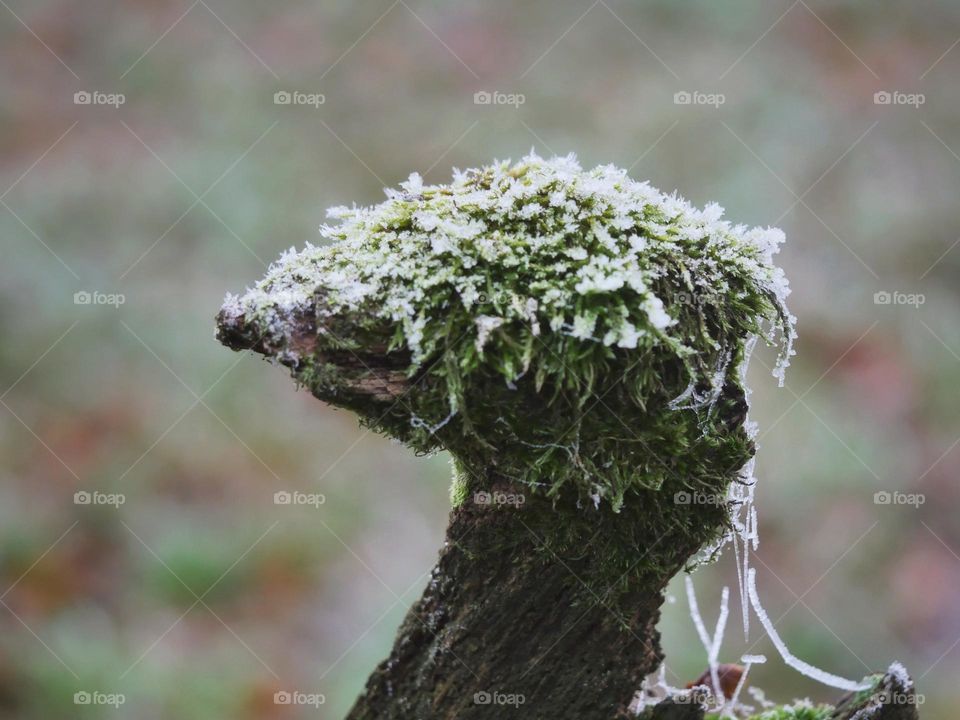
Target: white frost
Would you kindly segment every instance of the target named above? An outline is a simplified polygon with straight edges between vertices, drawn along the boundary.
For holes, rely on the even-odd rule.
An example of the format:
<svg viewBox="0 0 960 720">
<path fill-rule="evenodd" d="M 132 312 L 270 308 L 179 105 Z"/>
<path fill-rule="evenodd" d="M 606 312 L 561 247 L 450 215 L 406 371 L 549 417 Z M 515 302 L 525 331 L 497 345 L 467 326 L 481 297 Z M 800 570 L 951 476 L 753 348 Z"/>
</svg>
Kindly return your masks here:
<svg viewBox="0 0 960 720">
<path fill-rule="evenodd" d="M 792 354 L 793 323 L 784 303 L 790 289 L 782 271 L 772 263 L 784 235 L 779 230 L 732 225 L 714 203 L 700 211 L 683 199 L 629 178 L 624 170 L 608 165 L 584 171 L 573 155 L 544 159 L 532 152 L 517 163 L 498 162 L 486 167 L 455 172 L 449 185 L 429 185 L 415 172 L 379 205 L 330 208 L 331 224 L 319 228 L 326 244 L 285 252 L 255 287 L 226 301 L 226 311 L 256 319 L 272 345 L 287 345 L 291 314 L 317 312 L 321 319 L 358 309 L 400 327 L 415 366 L 436 351 L 438 340 L 429 330 L 457 304 L 469 309 L 485 303 L 473 337 L 481 351 L 491 340 L 495 322 L 566 332 L 578 340 L 629 349 L 662 345 L 683 353 L 688 338 L 669 334 L 680 316 L 674 297 L 657 297 L 650 288 L 663 287 L 666 273 L 680 272 L 693 289 L 715 289 L 720 303 L 732 278 L 772 297 L 779 319 L 769 318 L 782 332 L 780 373 Z M 521 296 L 507 308 L 495 300 L 506 292 Z"/>
<path fill-rule="evenodd" d="M 477 337 L 475 343 L 477 350 L 482 352 L 485 345 L 491 333 L 498 328 L 504 323 L 504 319 L 500 317 L 481 315 L 474 320 L 477 327 Z"/>
<path fill-rule="evenodd" d="M 718 703 L 722 705 L 724 701 L 724 695 L 719 679 L 718 659 L 729 612 L 729 588 L 725 586 L 722 590 L 720 612 L 712 639 L 708 634 L 697 603 L 693 582 L 690 576 L 686 574 L 685 583 L 691 616 L 694 622 L 699 637 L 707 653 L 713 691 Z"/>
<path fill-rule="evenodd" d="M 870 687 L 869 683 L 856 682 L 822 670 L 798 658 L 791 653 L 771 622 L 768 615 L 761 605 L 756 585 L 756 569 L 750 568 L 747 579 L 750 600 L 754 611 L 785 663 L 807 677 L 828 686 L 852 692 L 866 689 Z"/>
</svg>

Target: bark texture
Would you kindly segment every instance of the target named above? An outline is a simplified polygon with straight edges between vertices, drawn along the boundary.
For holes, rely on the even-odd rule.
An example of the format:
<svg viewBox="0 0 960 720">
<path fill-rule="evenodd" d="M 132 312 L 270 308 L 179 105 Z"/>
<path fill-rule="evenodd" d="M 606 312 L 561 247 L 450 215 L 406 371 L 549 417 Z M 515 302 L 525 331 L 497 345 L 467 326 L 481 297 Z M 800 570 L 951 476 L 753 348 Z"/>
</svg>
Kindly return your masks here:
<svg viewBox="0 0 960 720">
<path fill-rule="evenodd" d="M 646 674 L 656 670 L 662 659 L 656 627 L 663 588 L 672 573 L 633 580 L 625 592 L 591 583 L 592 547 L 585 546 L 579 556 L 553 554 L 549 539 L 556 519 L 539 510 L 557 511 L 545 500 L 527 497 L 523 505 L 466 503 L 452 513 L 447 540 L 423 597 L 411 608 L 399 632 L 391 656 L 375 670 L 348 720 L 522 718 L 605 720 L 622 717 Z M 501 487 L 496 491 L 509 495 L 513 489 Z M 676 552 L 678 571 L 684 552 Z"/>
<path fill-rule="evenodd" d="M 646 675 L 657 669 L 662 661 L 657 623 L 665 585 L 704 541 L 687 526 L 638 523 L 634 514 L 614 512 L 606 502 L 588 516 L 575 500 L 548 498 L 525 487 L 513 487 L 490 467 L 469 467 L 473 489 L 480 488 L 491 502 L 478 501 L 473 493 L 451 515 L 446 541 L 423 597 L 412 606 L 399 631 L 391 655 L 375 670 L 347 719 L 352 720 L 433 720 L 516 717 L 543 719 L 611 720 L 623 716 Z M 418 377 L 407 378 L 402 369 L 409 359 L 386 353 L 382 344 L 366 343 L 361 351 L 318 351 L 316 321 L 310 316 L 288 317 L 292 341 L 283 348 L 270 347 L 247 317 L 220 313 L 217 337 L 230 348 L 257 352 L 297 370 L 307 357 L 311 366 L 332 366 L 337 373 L 336 394 L 318 393 L 319 399 L 356 410 L 363 416 L 376 415 L 417 388 Z M 674 508 L 673 497 L 653 490 L 641 500 L 653 515 Z M 729 412 L 740 413 L 743 400 L 740 396 Z"/>
<path fill-rule="evenodd" d="M 850 693 L 838 703 L 831 720 L 919 720 L 919 715 L 916 691 L 912 681 L 900 675 L 887 672 L 872 693 Z"/>
<path fill-rule="evenodd" d="M 658 668 L 663 660 L 656 626 L 666 584 L 725 518 L 721 508 L 700 508 L 700 515 L 678 516 L 672 495 L 654 490 L 633 499 L 652 518 L 673 518 L 658 526 L 601 503 L 588 523 L 578 502 L 513 487 L 492 466 L 466 468 L 473 477 L 471 490 L 481 489 L 489 502 L 472 495 L 452 512 L 445 545 L 422 598 L 411 607 L 399 631 L 391 655 L 373 673 L 347 720 L 467 720 L 514 717 L 535 720 L 611 720 L 629 716 L 628 708 L 645 676 Z M 311 387 L 319 399 L 357 411 L 363 418 L 377 418 L 415 391 L 422 378 L 405 373 L 410 357 L 386 352 L 386 342 L 366 337 L 352 349 L 317 349 L 317 336 L 327 330 L 341 334 L 342 328 L 318 328 L 313 316 L 289 316 L 290 339 L 283 348 L 268 345 L 257 325 L 240 314 L 220 312 L 217 339 L 235 350 L 253 350 L 298 372 L 307 366 L 335 375 L 335 381 Z M 837 707 L 836 720 L 917 720 L 916 706 L 909 702 L 891 703 L 874 696 L 848 698 Z M 698 720 L 704 714 L 698 705 L 667 700 L 645 716 L 662 720 Z M 741 426 L 746 405 L 742 392 L 726 388 L 718 412 L 731 429 Z M 886 691 L 898 690 L 900 700 L 913 695 L 896 677 L 886 676 Z"/>
</svg>

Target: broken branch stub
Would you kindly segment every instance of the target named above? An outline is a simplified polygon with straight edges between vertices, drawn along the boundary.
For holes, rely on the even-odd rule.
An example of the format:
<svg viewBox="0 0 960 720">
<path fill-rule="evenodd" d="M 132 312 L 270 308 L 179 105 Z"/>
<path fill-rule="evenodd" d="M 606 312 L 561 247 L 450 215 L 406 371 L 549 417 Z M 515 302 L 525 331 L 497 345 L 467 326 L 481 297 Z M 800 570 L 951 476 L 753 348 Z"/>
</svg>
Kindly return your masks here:
<svg viewBox="0 0 960 720">
<path fill-rule="evenodd" d="M 836 705 L 815 705 L 808 700 L 797 701 L 789 705 L 752 711 L 741 711 L 737 716 L 727 715 L 723 717 L 745 717 L 750 720 L 919 720 L 918 706 L 922 703 L 924 698 L 917 694 L 912 680 L 901 665 L 894 663 L 886 673 L 876 673 L 865 678 L 868 686 L 862 690 L 844 695 Z M 704 697 L 693 691 L 684 691 L 642 711 L 637 720 L 719 720 L 715 714 L 708 714 L 702 701 Z"/>
<path fill-rule="evenodd" d="M 699 551 L 713 547 L 728 529 L 728 488 L 755 451 L 745 423 L 747 406 L 743 375 L 753 338 L 781 339 L 781 370 L 791 353 L 792 321 L 784 303 L 788 286 L 771 260 L 783 235 L 777 230 L 731 226 L 716 205 L 700 211 L 609 166 L 583 171 L 571 157 L 547 160 L 531 155 L 514 165 L 504 163 L 456 174 L 450 185 L 425 186 L 416 174 L 377 207 L 332 210 L 338 224 L 322 229 L 331 244 L 287 253 L 243 296 L 228 296 L 218 317 L 218 338 L 232 349 L 252 349 L 289 368 L 295 380 L 323 401 L 356 411 L 363 423 L 422 452 L 449 451 L 456 467 L 448 540 L 422 599 L 410 609 L 389 659 L 375 671 L 350 718 L 497 717 L 498 704 L 524 705 L 529 717 L 609 718 L 624 712 L 641 681 L 662 660 L 655 626 L 665 583 Z"/>
</svg>

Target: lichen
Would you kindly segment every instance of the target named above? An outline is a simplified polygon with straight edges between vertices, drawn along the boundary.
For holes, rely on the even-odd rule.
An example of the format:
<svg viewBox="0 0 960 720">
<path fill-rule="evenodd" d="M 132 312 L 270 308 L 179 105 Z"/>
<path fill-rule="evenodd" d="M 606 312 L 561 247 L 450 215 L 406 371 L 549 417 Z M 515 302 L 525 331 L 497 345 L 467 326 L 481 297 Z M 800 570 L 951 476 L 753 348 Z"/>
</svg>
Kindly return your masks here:
<svg viewBox="0 0 960 720">
<path fill-rule="evenodd" d="M 413 389 L 395 401 L 358 409 L 363 422 L 424 452 L 448 449 L 466 470 L 455 502 L 488 480 L 477 468 L 494 468 L 498 477 L 556 499 L 562 496 L 580 508 L 631 508 L 641 522 L 655 492 L 659 514 L 673 506 L 677 513 L 652 520 L 706 541 L 719 537 L 726 488 L 753 454 L 753 444 L 743 427 L 746 405 L 742 373 L 751 339 L 761 337 L 780 346 L 779 373 L 792 354 L 793 320 L 785 304 L 789 286 L 773 259 L 783 238 L 781 231 L 732 225 L 714 203 L 700 211 L 675 194 L 669 196 L 609 165 L 583 171 L 572 156 L 545 160 L 531 154 L 517 163 L 503 162 L 454 174 L 451 184 L 427 185 L 415 174 L 376 206 L 331 209 L 335 223 L 321 229 L 330 244 L 286 252 L 259 283 L 240 297 L 228 295 L 222 314 L 229 318 L 243 317 L 299 381 L 320 397 L 338 403 L 343 384 L 329 360 L 329 351 L 363 353 L 380 346 L 404 368 Z M 290 318 L 313 317 L 318 336 L 305 354 Z M 677 508 L 673 496 L 681 492 L 718 501 L 695 507 Z"/>
</svg>

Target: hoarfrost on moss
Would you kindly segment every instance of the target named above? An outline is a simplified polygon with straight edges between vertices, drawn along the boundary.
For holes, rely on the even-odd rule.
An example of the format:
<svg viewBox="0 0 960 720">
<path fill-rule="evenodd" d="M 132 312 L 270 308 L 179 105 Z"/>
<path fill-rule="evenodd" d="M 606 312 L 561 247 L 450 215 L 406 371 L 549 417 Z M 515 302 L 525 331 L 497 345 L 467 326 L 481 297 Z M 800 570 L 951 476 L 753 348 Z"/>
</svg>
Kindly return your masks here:
<svg viewBox="0 0 960 720">
<path fill-rule="evenodd" d="M 503 477 L 557 494 L 573 483 L 585 507 L 607 502 L 618 512 L 631 492 L 697 490 L 722 493 L 754 451 L 735 398 L 746 394 L 743 370 L 754 337 L 781 345 L 781 370 L 792 351 L 793 321 L 785 303 L 790 287 L 772 260 L 784 237 L 779 230 L 730 224 L 716 203 L 699 210 L 675 194 L 664 193 L 610 165 L 584 171 L 573 156 L 543 159 L 532 153 L 515 164 L 507 161 L 455 173 L 449 184 L 428 185 L 415 173 L 375 206 L 332 207 L 321 233 L 327 244 L 286 251 L 254 288 L 227 301 L 223 312 L 245 322 L 271 352 L 320 398 L 344 399 L 335 373 L 323 365 L 326 351 L 359 353 L 363 372 L 363 353 L 372 347 L 390 356 L 391 368 L 416 380 L 416 392 L 363 420 L 426 453 L 445 448 L 475 467 L 494 465 Z M 714 543 L 724 509 L 696 508 L 706 518 L 695 533 Z M 304 318 L 316 327 L 318 337 L 303 341 Z"/>
<path fill-rule="evenodd" d="M 514 165 L 504 162 L 455 174 L 451 185 L 428 185 L 415 173 L 382 203 L 371 207 L 335 207 L 327 214 L 338 223 L 320 228 L 330 245 L 286 252 L 257 286 L 235 302 L 237 310 L 269 318 L 277 313 L 310 308 L 315 290 L 325 292 L 324 312 L 331 315 L 359 309 L 402 324 L 414 365 L 422 364 L 437 347 L 437 335 L 420 332 L 423 317 L 435 322 L 459 307 L 478 314 L 474 337 L 483 347 L 493 331 L 479 316 L 502 314 L 502 337 L 514 336 L 535 321 L 572 326 L 573 338 L 626 348 L 658 344 L 682 347 L 691 341 L 678 318 L 688 310 L 651 290 L 656 287 L 679 289 L 666 281 L 671 276 L 690 280 L 689 293 L 707 304 L 727 302 L 726 292 L 752 290 L 768 295 L 785 339 L 781 367 L 789 357 L 793 323 L 784 302 L 790 291 L 784 275 L 771 261 L 784 237 L 778 228 L 748 228 L 722 220 L 723 210 L 713 202 L 700 211 L 675 195 L 666 195 L 609 164 L 584 172 L 572 156 L 545 160 L 532 153 Z M 521 302 L 496 308 L 502 313 L 488 313 L 501 291 L 520 296 Z M 282 326 L 269 326 L 269 332 L 283 334 Z M 536 303 L 536 313 L 528 312 L 529 303 Z"/>
</svg>

